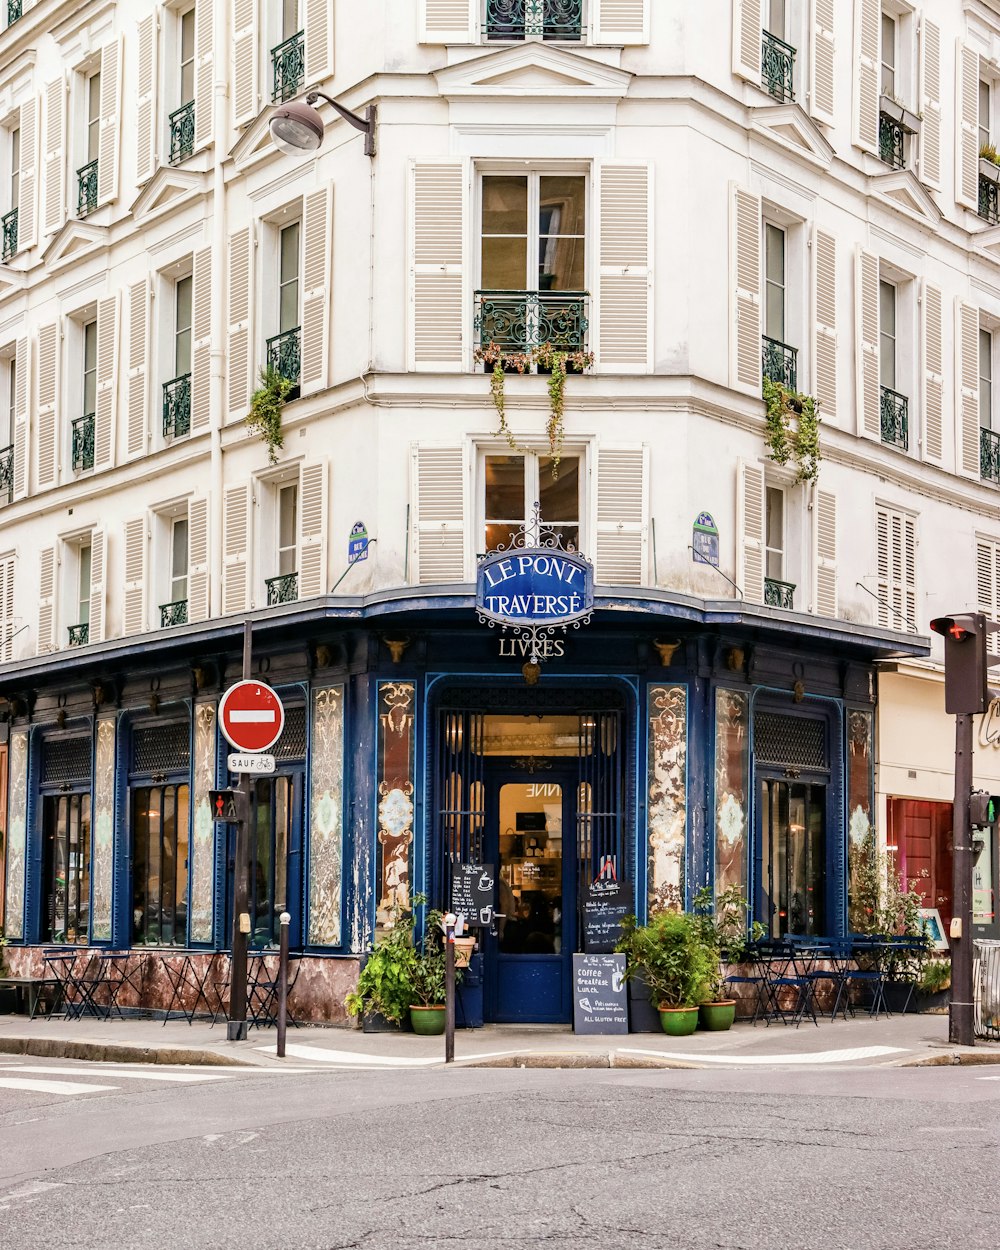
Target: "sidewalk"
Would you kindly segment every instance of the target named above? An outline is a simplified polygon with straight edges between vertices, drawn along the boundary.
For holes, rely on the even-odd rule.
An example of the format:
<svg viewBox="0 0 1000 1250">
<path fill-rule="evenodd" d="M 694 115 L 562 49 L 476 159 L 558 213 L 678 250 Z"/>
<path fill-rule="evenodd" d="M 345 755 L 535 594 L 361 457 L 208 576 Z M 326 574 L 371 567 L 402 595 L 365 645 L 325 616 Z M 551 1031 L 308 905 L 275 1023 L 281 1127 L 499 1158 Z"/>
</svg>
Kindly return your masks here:
<svg viewBox="0 0 1000 1250">
<path fill-rule="evenodd" d="M 873 1020 L 863 1014 L 851 1020 L 793 1026 L 740 1023 L 726 1033 L 699 1032 L 685 1039 L 650 1033 L 609 1036 L 577 1036 L 568 1027 L 495 1025 L 455 1032 L 455 1064 L 469 1066 L 685 1068 L 885 1065 L 909 1066 L 963 1063 L 1000 1063 L 1000 1044 L 979 1042 L 975 1048 L 955 1047 L 948 1042 L 948 1018 L 943 1015 L 896 1015 Z M 223 1023 L 147 1020 L 28 1020 L 25 1016 L 4 1015 L 0 1017 L 0 1053 L 121 1062 L 278 1068 L 287 1066 L 350 1069 L 429 1067 L 443 1064 L 444 1038 L 421 1038 L 411 1033 L 366 1034 L 356 1029 L 308 1027 L 288 1029 L 285 1060 L 275 1057 L 275 1029 L 251 1030 L 247 1042 L 228 1043 Z"/>
</svg>

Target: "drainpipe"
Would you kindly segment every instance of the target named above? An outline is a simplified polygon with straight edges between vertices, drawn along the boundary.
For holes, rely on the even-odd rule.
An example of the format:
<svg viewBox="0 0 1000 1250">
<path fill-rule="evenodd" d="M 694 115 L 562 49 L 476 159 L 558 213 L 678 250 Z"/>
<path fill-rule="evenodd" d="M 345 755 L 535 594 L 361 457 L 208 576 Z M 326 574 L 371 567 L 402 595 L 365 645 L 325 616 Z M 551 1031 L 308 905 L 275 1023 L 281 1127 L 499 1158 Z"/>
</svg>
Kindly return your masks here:
<svg viewBox="0 0 1000 1250">
<path fill-rule="evenodd" d="M 211 374 L 210 397 L 211 431 L 210 493 L 211 503 L 210 540 L 210 617 L 221 616 L 222 602 L 223 465 L 222 432 L 226 415 L 226 302 L 223 297 L 226 277 L 227 212 L 224 162 L 228 115 L 227 81 L 223 69 L 228 59 L 228 5 L 215 5 L 213 98 L 214 126 L 211 261 L 212 316 L 211 323 Z"/>
</svg>

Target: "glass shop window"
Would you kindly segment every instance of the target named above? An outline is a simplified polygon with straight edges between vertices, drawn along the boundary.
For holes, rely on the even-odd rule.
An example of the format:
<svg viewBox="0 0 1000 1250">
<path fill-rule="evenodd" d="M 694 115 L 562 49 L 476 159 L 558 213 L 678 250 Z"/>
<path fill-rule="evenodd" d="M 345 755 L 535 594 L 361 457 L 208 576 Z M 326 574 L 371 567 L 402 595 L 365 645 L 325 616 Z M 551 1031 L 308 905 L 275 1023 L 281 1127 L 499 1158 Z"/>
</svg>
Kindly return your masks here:
<svg viewBox="0 0 1000 1250">
<path fill-rule="evenodd" d="M 172 785 L 139 786 L 132 789 L 133 867 L 132 911 L 133 944 L 155 946 L 187 946 L 189 788 L 186 784 Z"/>
</svg>

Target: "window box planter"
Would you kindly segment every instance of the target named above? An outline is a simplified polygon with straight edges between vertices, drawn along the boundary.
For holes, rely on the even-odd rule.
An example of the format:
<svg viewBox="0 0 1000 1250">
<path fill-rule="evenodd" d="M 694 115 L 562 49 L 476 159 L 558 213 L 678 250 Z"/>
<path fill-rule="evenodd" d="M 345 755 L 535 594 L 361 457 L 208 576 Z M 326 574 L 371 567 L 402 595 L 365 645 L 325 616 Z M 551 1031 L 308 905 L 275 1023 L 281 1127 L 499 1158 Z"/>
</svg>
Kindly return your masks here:
<svg viewBox="0 0 1000 1250">
<path fill-rule="evenodd" d="M 910 111 L 890 97 L 883 95 L 880 98 L 879 112 L 899 125 L 909 134 L 919 134 L 921 120 L 919 115 Z"/>
<path fill-rule="evenodd" d="M 985 157 L 979 157 L 979 175 L 995 185 L 1000 185 L 1000 166 Z"/>
</svg>

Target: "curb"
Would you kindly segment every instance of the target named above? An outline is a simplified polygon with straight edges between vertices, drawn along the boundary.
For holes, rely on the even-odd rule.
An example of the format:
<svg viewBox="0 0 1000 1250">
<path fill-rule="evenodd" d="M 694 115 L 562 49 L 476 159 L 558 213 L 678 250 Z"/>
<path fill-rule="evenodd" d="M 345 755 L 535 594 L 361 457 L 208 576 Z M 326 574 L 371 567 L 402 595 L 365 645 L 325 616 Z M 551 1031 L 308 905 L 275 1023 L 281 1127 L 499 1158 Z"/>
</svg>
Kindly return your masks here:
<svg viewBox="0 0 1000 1250">
<path fill-rule="evenodd" d="M 200 1049 L 177 1047 L 144 1047 L 122 1044 L 34 1038 L 0 1037 L 0 1053 L 50 1058 L 68 1058 L 95 1062 L 234 1067 L 256 1069 L 262 1065 Z"/>
<path fill-rule="evenodd" d="M 1000 1051 L 954 1051 L 902 1061 L 894 1066 L 903 1067 L 973 1066 L 988 1066 L 1000 1064 Z"/>
</svg>

